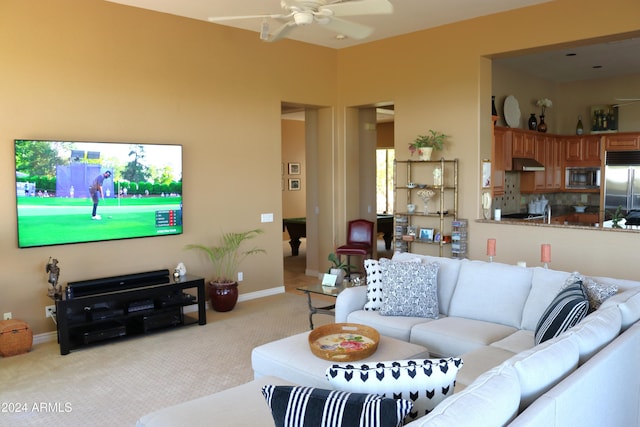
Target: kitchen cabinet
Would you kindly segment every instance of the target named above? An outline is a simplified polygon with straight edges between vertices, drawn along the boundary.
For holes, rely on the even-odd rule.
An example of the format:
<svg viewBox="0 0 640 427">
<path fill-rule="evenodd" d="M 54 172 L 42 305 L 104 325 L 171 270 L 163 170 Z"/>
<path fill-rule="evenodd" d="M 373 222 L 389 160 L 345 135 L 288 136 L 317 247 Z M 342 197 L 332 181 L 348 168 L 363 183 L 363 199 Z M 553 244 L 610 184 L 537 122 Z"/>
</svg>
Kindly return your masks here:
<svg viewBox="0 0 640 427">
<path fill-rule="evenodd" d="M 492 152 L 492 187 L 493 197 L 504 195 L 505 189 L 505 172 L 512 170 L 512 132 L 505 128 L 496 127 L 494 130 L 494 142 Z"/>
<path fill-rule="evenodd" d="M 564 221 L 568 224 L 588 225 L 592 225 L 599 222 L 599 213 L 573 213 L 573 214 L 565 216 Z"/>
<path fill-rule="evenodd" d="M 594 166 L 599 167 L 601 163 L 601 137 L 598 135 L 585 136 L 565 137 L 565 166 L 589 167 Z"/>
<path fill-rule="evenodd" d="M 640 150 L 640 133 L 633 132 L 635 133 L 622 133 L 605 135 L 604 138 L 605 151 L 633 151 Z"/>
<path fill-rule="evenodd" d="M 535 158 L 536 154 L 536 138 L 537 134 L 533 132 L 529 131 L 523 131 L 514 129 L 512 139 L 512 157 L 519 158 Z"/>
<path fill-rule="evenodd" d="M 562 140 L 552 135 L 547 135 L 541 134 L 535 136 L 535 159 L 546 167 L 544 171 L 526 172 L 521 172 L 520 185 L 520 191 L 525 194 L 534 193 L 543 193 L 560 190 L 562 186 Z"/>
</svg>

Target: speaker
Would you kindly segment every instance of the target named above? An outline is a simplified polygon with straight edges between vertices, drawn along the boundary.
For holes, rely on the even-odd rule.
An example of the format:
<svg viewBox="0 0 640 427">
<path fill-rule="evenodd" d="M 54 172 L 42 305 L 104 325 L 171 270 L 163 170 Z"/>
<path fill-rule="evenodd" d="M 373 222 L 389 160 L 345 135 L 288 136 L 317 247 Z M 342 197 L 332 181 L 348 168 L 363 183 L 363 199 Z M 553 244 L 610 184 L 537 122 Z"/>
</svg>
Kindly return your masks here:
<svg viewBox="0 0 640 427">
<path fill-rule="evenodd" d="M 73 282 L 68 282 L 66 290 L 66 299 L 68 300 L 79 297 L 115 291 L 131 289 L 165 283 L 169 283 L 169 270 L 165 269 L 140 273 L 102 278 Z"/>
</svg>

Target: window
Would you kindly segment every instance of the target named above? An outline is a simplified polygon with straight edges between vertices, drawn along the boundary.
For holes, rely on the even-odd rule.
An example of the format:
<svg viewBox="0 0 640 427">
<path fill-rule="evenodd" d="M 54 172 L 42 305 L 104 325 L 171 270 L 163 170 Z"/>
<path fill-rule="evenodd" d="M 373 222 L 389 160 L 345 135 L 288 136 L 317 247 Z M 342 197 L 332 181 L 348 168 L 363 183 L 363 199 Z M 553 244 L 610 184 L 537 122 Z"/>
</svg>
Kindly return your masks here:
<svg viewBox="0 0 640 427">
<path fill-rule="evenodd" d="M 380 214 L 384 213 L 393 214 L 393 191 L 394 187 L 393 176 L 393 167 L 395 156 L 395 149 L 376 149 L 376 212 Z"/>
</svg>

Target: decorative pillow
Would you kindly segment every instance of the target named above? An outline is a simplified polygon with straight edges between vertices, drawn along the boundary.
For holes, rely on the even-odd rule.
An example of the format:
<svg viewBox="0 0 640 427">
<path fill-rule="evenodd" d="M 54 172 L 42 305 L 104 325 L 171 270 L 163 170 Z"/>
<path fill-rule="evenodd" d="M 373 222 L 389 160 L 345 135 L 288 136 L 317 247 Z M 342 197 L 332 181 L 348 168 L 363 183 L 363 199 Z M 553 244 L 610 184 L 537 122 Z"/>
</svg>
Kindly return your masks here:
<svg viewBox="0 0 640 427">
<path fill-rule="evenodd" d="M 353 426 L 364 427 L 401 427 L 404 418 L 412 408 L 412 403 L 403 399 L 395 400 L 373 394 L 353 393 L 298 386 L 281 386 L 267 385 L 262 388 L 262 392 L 271 410 L 276 427 L 349 427 Z"/>
<path fill-rule="evenodd" d="M 364 261 L 364 266 L 366 274 L 367 292 L 367 302 L 364 307 L 364 310 L 369 311 L 378 311 L 382 306 L 382 273 L 379 265 L 379 261 L 374 259 L 368 259 Z"/>
<path fill-rule="evenodd" d="M 372 363 L 359 365 L 345 364 L 336 364 L 327 369 L 326 375 L 332 387 L 338 390 L 363 393 L 377 393 L 389 398 L 409 400 L 413 402 L 413 410 L 404 421 L 407 422 L 427 414 L 433 410 L 435 406 L 447 397 L 453 394 L 457 374 L 464 362 L 459 358 L 436 359 L 404 360 Z"/>
<path fill-rule="evenodd" d="M 439 264 L 434 262 L 427 264 L 397 262 L 382 258 L 379 262 L 382 273 L 382 280 L 384 284 L 382 291 L 383 302 L 380 311 L 380 315 L 397 316 L 407 316 L 433 318 L 438 318 L 439 312 L 437 288 L 437 275 Z"/>
<path fill-rule="evenodd" d="M 616 294 L 618 290 L 618 286 L 611 284 L 601 284 L 589 277 L 584 276 L 577 272 L 572 272 L 564 285 L 568 286 L 577 281 L 582 281 L 588 297 L 589 303 L 589 312 L 593 312 L 599 308 L 605 300 Z"/>
<path fill-rule="evenodd" d="M 588 298 L 584 287 L 581 280 L 577 280 L 573 284 L 566 287 L 560 291 L 544 312 L 537 325 L 535 331 L 535 343 L 536 345 L 555 337 L 574 326 L 584 318 L 588 312 L 589 306 Z"/>
</svg>

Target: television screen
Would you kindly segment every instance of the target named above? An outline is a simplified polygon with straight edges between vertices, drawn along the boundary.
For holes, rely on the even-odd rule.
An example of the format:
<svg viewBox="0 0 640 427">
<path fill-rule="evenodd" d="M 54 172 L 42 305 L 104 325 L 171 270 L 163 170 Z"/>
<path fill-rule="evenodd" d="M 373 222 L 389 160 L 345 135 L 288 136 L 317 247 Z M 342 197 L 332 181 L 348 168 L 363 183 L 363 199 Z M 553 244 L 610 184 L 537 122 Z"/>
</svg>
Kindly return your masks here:
<svg viewBox="0 0 640 427">
<path fill-rule="evenodd" d="M 177 234 L 182 234 L 182 145 L 172 145 L 100 142 L 83 142 L 15 139 L 15 159 L 18 245 L 20 248 Z"/>
</svg>

